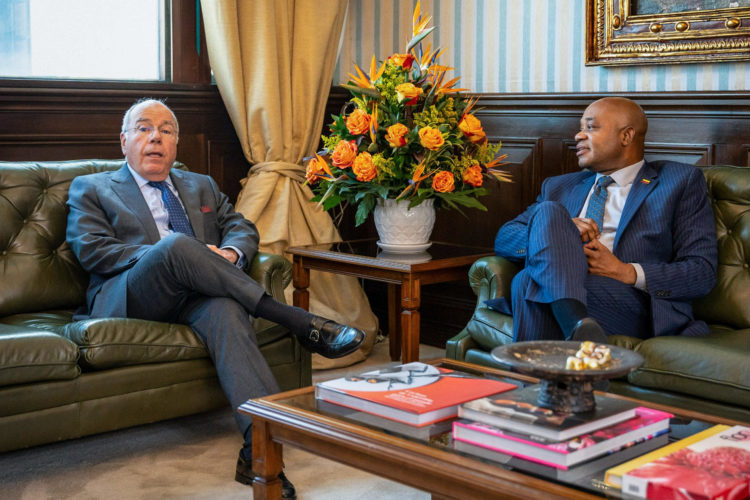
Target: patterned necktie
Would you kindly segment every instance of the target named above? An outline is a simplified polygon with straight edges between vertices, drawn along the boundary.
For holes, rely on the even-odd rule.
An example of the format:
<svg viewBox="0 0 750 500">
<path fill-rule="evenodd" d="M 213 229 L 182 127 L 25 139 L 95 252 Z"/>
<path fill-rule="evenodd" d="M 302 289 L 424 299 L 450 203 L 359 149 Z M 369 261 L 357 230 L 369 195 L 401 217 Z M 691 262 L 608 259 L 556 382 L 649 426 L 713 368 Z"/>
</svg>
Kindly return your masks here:
<svg viewBox="0 0 750 500">
<path fill-rule="evenodd" d="M 603 176 L 598 179 L 590 198 L 586 213 L 586 218 L 592 219 L 596 224 L 600 232 L 603 230 L 603 224 L 604 210 L 607 197 L 607 187 L 615 181 L 609 176 Z"/>
<path fill-rule="evenodd" d="M 185 211 L 176 196 L 174 195 L 165 181 L 158 182 L 150 181 L 149 185 L 158 189 L 161 191 L 163 201 L 167 211 L 170 225 L 174 231 L 186 234 L 194 237 L 194 233 L 187 217 Z"/>
</svg>

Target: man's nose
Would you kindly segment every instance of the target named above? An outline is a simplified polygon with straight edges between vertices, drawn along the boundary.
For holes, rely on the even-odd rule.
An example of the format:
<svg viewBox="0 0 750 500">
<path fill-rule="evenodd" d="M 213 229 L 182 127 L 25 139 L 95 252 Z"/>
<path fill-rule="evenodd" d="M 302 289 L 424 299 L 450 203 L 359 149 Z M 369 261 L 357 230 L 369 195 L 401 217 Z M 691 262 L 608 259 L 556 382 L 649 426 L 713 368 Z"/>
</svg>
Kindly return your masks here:
<svg viewBox="0 0 750 500">
<path fill-rule="evenodd" d="M 576 134 L 574 137 L 575 140 L 583 140 L 587 137 L 584 131 L 583 132 L 582 130 L 577 133 Z"/>
</svg>

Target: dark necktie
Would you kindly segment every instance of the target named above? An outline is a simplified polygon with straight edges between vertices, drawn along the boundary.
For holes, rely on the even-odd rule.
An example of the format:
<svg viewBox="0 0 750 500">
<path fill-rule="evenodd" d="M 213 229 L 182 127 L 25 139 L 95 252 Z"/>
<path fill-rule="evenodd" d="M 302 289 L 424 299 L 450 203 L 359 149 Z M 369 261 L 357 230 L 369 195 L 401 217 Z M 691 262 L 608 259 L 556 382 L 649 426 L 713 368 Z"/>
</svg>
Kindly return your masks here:
<svg viewBox="0 0 750 500">
<path fill-rule="evenodd" d="M 176 196 L 174 195 L 165 181 L 158 182 L 150 181 L 149 185 L 158 189 L 161 191 L 163 201 L 167 211 L 170 225 L 174 231 L 186 234 L 194 237 L 194 233 L 187 217 L 185 211 Z"/>
<path fill-rule="evenodd" d="M 603 230 L 603 222 L 604 210 L 607 197 L 607 187 L 615 181 L 609 176 L 602 176 L 597 181 L 592 194 L 590 198 L 586 213 L 586 218 L 592 219 L 597 225 L 600 232 Z"/>
</svg>

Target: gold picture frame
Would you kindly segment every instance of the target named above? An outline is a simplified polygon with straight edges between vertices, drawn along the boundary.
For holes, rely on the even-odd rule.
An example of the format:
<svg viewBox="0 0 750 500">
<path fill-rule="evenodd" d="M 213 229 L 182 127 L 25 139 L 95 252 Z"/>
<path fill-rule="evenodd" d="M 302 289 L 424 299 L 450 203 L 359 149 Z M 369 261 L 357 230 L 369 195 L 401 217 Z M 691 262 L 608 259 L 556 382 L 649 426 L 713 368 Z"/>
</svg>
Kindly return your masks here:
<svg viewBox="0 0 750 500">
<path fill-rule="evenodd" d="M 740 2 L 746 6 L 699 10 L 689 10 L 655 13 L 639 13 L 634 10 L 636 0 L 586 0 L 586 65 L 624 65 L 688 63 L 750 60 L 750 7 L 747 1 Z M 662 1 L 663 4 L 679 5 L 680 0 Z M 706 0 L 702 5 L 715 5 L 717 0 Z M 738 2 L 727 1 L 727 5 L 738 5 Z"/>
</svg>

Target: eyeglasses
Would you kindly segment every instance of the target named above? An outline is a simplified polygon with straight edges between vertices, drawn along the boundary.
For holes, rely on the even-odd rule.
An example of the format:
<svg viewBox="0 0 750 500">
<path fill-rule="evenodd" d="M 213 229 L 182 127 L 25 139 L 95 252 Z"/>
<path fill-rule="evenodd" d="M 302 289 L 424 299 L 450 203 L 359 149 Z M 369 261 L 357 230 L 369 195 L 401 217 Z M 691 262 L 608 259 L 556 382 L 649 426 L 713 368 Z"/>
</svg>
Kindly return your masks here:
<svg viewBox="0 0 750 500">
<path fill-rule="evenodd" d="M 173 139 L 177 137 L 177 133 L 174 127 L 166 125 L 158 128 L 158 129 L 150 125 L 138 125 L 140 126 L 133 127 L 127 130 L 134 130 L 137 134 L 142 136 L 149 137 L 157 130 L 158 130 L 159 134 L 167 138 Z"/>
</svg>

